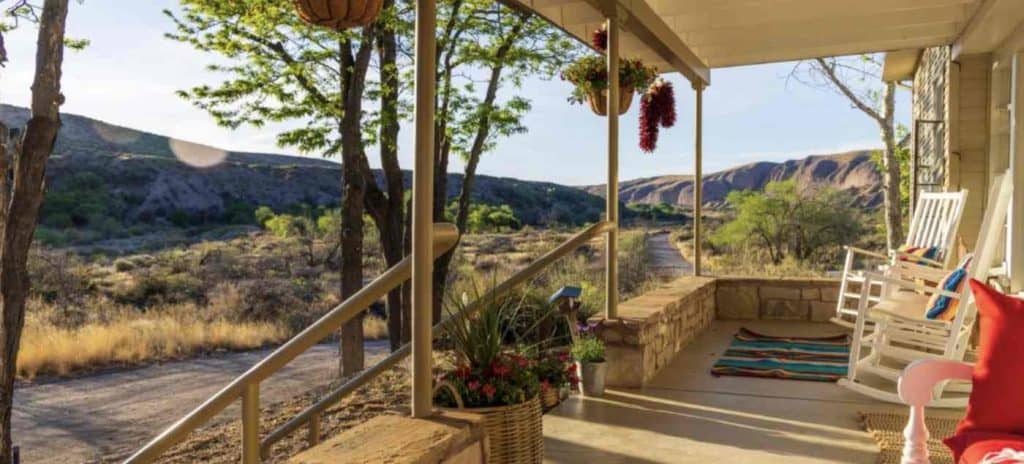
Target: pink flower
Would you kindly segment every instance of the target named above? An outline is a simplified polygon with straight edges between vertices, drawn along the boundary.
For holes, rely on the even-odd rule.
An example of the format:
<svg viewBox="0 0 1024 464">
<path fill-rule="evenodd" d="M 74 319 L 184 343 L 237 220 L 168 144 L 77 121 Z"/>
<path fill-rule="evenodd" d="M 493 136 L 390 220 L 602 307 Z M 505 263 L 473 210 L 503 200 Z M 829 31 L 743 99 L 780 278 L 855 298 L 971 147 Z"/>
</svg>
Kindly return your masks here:
<svg viewBox="0 0 1024 464">
<path fill-rule="evenodd" d="M 561 362 L 565 362 L 569 361 L 570 357 L 570 355 L 566 353 L 562 353 L 558 356 L 558 360 Z"/>
<path fill-rule="evenodd" d="M 470 381 L 467 385 L 467 388 L 471 391 L 476 391 L 480 386 L 481 385 L 479 381 L 473 380 L 474 381 Z"/>
<path fill-rule="evenodd" d="M 497 390 L 494 386 L 488 383 L 489 384 L 484 384 L 482 388 L 482 392 L 489 400 L 493 399 L 494 395 L 495 395 Z"/>
<path fill-rule="evenodd" d="M 547 392 L 551 387 L 550 383 L 546 380 L 545 380 L 541 382 L 541 387 L 542 391 Z"/>
</svg>

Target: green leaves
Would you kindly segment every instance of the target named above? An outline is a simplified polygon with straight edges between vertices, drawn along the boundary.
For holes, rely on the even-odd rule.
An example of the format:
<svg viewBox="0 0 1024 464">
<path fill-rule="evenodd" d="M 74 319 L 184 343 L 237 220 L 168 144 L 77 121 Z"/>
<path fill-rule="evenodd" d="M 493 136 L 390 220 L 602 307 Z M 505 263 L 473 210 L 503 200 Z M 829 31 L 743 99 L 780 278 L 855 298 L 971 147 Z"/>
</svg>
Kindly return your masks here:
<svg viewBox="0 0 1024 464">
<path fill-rule="evenodd" d="M 717 231 L 712 238 L 712 243 L 717 246 L 734 248 L 753 247 L 765 250 L 774 264 L 779 264 L 788 254 L 801 261 L 814 259 L 823 260 L 835 254 L 841 247 L 856 240 L 864 230 L 862 214 L 851 205 L 849 194 L 832 189 L 797 185 L 794 180 L 768 183 L 764 192 L 748 191 L 734 191 L 728 195 L 727 200 L 736 210 L 736 216 Z"/>
</svg>

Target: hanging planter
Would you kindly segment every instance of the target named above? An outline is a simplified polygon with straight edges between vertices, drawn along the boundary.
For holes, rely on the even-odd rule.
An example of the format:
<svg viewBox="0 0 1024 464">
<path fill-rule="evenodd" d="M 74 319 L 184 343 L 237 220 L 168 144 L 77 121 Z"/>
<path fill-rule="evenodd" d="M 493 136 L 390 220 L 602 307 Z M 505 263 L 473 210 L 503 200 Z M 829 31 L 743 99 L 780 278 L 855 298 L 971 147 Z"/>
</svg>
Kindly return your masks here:
<svg viewBox="0 0 1024 464">
<path fill-rule="evenodd" d="M 293 0 L 299 16 L 302 20 L 310 24 L 338 30 L 342 30 L 357 27 L 365 26 L 375 21 L 381 12 L 382 0 Z"/>
<path fill-rule="evenodd" d="M 607 65 L 604 57 L 596 55 L 587 55 L 570 64 L 562 73 L 562 79 L 571 83 L 575 86 L 569 101 L 573 103 L 581 103 L 587 102 L 595 114 L 602 116 L 607 115 L 607 102 L 608 80 Z M 647 89 L 655 79 L 657 72 L 654 68 L 648 67 L 638 60 L 631 60 L 627 59 L 620 62 L 619 78 L 620 82 L 620 114 L 625 114 L 630 107 L 635 93 Z"/>
<path fill-rule="evenodd" d="M 587 101 L 590 107 L 595 114 L 601 116 L 605 116 L 608 114 L 607 101 L 607 90 L 591 90 L 587 96 Z M 630 88 L 620 86 L 619 101 L 619 114 L 622 115 L 627 113 L 631 106 L 634 96 L 634 90 Z"/>
<path fill-rule="evenodd" d="M 675 125 L 676 117 L 674 91 L 672 84 L 662 79 L 657 78 L 641 99 L 640 122 L 640 148 L 647 153 L 651 153 L 656 149 L 660 128 L 669 128 Z"/>
</svg>

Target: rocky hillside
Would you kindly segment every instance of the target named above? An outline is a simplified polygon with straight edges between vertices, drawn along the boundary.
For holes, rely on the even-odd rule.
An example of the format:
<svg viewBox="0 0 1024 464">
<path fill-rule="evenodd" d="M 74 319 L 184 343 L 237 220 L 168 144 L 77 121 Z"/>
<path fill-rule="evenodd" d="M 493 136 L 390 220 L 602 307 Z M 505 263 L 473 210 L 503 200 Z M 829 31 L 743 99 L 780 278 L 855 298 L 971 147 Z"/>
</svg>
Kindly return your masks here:
<svg viewBox="0 0 1024 464">
<path fill-rule="evenodd" d="M 881 176 L 876 169 L 867 150 L 845 153 L 811 156 L 801 159 L 782 162 L 757 162 L 706 175 L 703 181 L 704 204 L 714 207 L 723 205 L 728 192 L 739 190 L 763 190 L 768 182 L 794 179 L 800 185 L 825 186 L 850 192 L 854 198 L 855 205 L 866 208 L 875 208 L 882 204 Z M 625 181 L 620 184 L 620 198 L 626 203 L 658 204 L 665 203 L 692 208 L 693 188 L 693 176 L 671 175 Z M 596 195 L 602 195 L 606 189 L 603 185 L 585 187 L 586 190 Z"/>
<path fill-rule="evenodd" d="M 162 222 L 174 217 L 203 221 L 217 218 L 236 210 L 264 205 L 281 211 L 301 204 L 318 205 L 336 205 L 340 196 L 340 165 L 323 159 L 269 154 L 232 152 L 114 125 L 72 114 L 64 114 L 62 127 L 48 170 L 49 192 L 72 191 L 84 184 L 102 185 L 102 201 L 114 205 L 110 214 L 124 224 Z M 480 176 L 476 183 L 476 201 L 492 204 L 509 204 L 523 223 L 539 225 L 558 223 L 576 224 L 598 219 L 605 206 L 601 198 L 575 188 L 549 183 Z M 27 109 L 0 104 L 0 121 L 11 127 L 23 127 L 28 117 Z M 449 180 L 449 196 L 457 195 L 463 176 L 452 174 Z M 406 172 L 407 183 L 411 184 L 411 176 Z"/>
</svg>

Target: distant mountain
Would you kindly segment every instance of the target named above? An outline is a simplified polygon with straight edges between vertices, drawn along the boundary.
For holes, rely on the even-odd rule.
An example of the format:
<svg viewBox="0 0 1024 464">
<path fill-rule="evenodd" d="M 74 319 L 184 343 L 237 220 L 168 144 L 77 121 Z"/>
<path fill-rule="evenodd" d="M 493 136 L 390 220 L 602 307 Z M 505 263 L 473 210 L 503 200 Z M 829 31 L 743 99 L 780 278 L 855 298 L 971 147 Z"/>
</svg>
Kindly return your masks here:
<svg viewBox="0 0 1024 464">
<path fill-rule="evenodd" d="M 266 205 L 280 211 L 303 203 L 311 205 L 337 205 L 341 193 L 340 164 L 322 159 L 271 154 L 232 152 L 111 124 L 85 117 L 66 113 L 61 115 L 63 123 L 48 169 L 48 190 L 60 190 L 81 179 L 84 172 L 99 178 L 111 197 L 111 202 L 119 205 L 116 219 L 126 223 L 167 221 L 170 217 L 216 218 L 241 205 Z M 599 219 L 604 209 L 604 200 L 577 188 L 544 182 L 535 182 L 479 175 L 475 185 L 475 201 L 491 204 L 509 204 L 523 223 L 537 225 L 560 223 L 576 224 Z M 0 104 L 0 121 L 11 127 L 23 127 L 29 116 L 27 109 Z M 448 195 L 453 198 L 461 188 L 462 175 L 451 174 L 448 183 Z M 406 183 L 411 185 L 411 175 L 406 171 Z"/>
<path fill-rule="evenodd" d="M 852 193 L 855 206 L 871 209 L 882 205 L 882 178 L 871 160 L 869 151 L 856 151 L 844 153 L 810 156 L 802 159 L 779 162 L 757 162 L 706 175 L 703 180 L 703 195 L 705 206 L 722 206 L 729 192 L 740 190 L 763 190 L 769 182 L 793 179 L 800 185 L 825 186 Z M 687 207 L 692 207 L 694 185 L 692 176 L 668 175 L 620 182 L 620 200 L 625 203 L 657 204 L 665 203 Z M 587 191 L 596 195 L 604 195 L 605 185 L 584 187 Z"/>
</svg>

